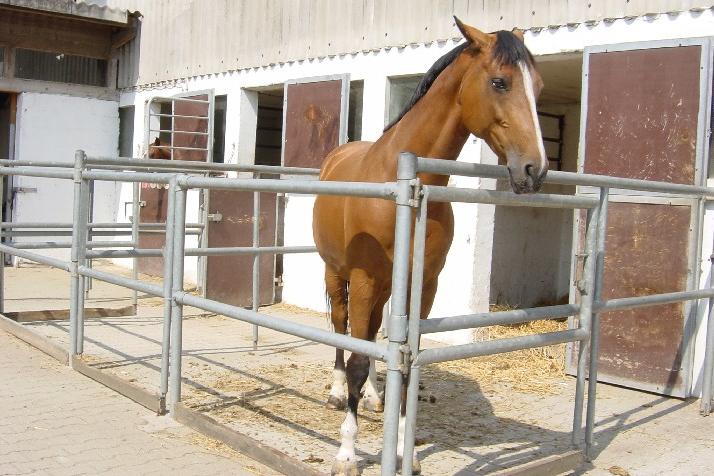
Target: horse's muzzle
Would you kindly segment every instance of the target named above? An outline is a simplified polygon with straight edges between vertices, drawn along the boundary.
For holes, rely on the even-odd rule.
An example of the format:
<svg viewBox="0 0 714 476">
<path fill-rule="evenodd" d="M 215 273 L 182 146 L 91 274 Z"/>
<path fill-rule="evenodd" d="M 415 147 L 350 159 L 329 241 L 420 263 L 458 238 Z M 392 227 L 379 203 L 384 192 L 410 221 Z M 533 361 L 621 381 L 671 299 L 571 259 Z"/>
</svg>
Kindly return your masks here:
<svg viewBox="0 0 714 476">
<path fill-rule="evenodd" d="M 538 192 L 542 186 L 544 180 L 547 173 L 547 169 L 540 171 L 529 165 L 524 168 L 523 173 L 516 173 L 508 166 L 510 184 L 515 194 L 526 194 Z"/>
</svg>

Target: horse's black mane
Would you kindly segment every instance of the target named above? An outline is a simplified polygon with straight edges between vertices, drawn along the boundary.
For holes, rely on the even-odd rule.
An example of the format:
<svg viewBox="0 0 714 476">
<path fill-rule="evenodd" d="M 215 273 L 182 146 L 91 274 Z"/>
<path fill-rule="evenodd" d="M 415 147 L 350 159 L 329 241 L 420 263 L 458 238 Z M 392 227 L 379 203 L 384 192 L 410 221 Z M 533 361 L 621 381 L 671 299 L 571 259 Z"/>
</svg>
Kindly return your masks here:
<svg viewBox="0 0 714 476">
<path fill-rule="evenodd" d="M 455 60 L 470 45 L 469 41 L 459 45 L 438 59 L 425 74 L 408 102 L 400 114 L 384 128 L 384 133 L 401 120 L 406 113 L 425 95 L 441 72 Z M 495 33 L 497 38 L 493 51 L 494 59 L 501 65 L 515 65 L 522 61 L 531 67 L 534 63 L 533 57 L 523 42 L 511 32 L 502 30 Z"/>
</svg>

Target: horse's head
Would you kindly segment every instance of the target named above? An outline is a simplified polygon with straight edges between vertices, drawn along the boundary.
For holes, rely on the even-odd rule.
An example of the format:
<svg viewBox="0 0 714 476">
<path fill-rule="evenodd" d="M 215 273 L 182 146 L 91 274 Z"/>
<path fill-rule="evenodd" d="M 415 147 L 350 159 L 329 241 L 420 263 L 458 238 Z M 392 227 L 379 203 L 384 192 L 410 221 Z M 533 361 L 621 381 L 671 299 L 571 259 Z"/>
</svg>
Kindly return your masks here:
<svg viewBox="0 0 714 476">
<path fill-rule="evenodd" d="M 462 112 L 462 122 L 471 133 L 484 139 L 499 158 L 500 162 L 507 165 L 513 190 L 517 193 L 530 193 L 539 191 L 548 168 L 548 161 L 545 152 L 536 111 L 536 101 L 543 87 L 543 83 L 530 53 L 524 45 L 522 33 L 501 31 L 491 34 L 487 34 L 456 19 L 457 25 L 467 41 L 463 54 L 469 61 L 462 79 L 458 99 Z"/>
<path fill-rule="evenodd" d="M 163 142 L 157 136 L 152 144 L 149 146 L 148 153 L 148 158 L 153 159 L 160 159 L 169 160 L 171 157 L 170 151 L 160 146 L 166 146 L 167 144 Z"/>
</svg>

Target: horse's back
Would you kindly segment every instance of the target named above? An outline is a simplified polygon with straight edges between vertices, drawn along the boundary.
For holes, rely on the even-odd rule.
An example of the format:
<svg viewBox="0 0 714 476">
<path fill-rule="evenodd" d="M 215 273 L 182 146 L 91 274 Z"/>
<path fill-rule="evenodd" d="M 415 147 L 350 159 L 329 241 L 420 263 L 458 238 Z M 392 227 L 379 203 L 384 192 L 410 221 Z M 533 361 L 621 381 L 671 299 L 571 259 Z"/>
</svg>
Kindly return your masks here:
<svg viewBox="0 0 714 476">
<path fill-rule="evenodd" d="M 365 141 L 360 141 L 356 142 L 349 142 L 333 150 L 326 158 L 321 168 L 320 176 L 320 180 L 331 181 L 359 181 L 359 172 L 364 169 L 360 165 L 373 143 Z"/>
</svg>

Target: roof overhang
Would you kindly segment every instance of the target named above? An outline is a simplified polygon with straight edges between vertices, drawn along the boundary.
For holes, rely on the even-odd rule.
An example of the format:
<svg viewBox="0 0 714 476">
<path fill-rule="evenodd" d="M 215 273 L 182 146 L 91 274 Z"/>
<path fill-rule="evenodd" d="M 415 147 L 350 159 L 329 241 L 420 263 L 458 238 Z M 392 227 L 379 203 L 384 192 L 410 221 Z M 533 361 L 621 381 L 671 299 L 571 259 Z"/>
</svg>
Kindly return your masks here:
<svg viewBox="0 0 714 476">
<path fill-rule="evenodd" d="M 130 27 L 133 16 L 139 13 L 130 13 L 129 11 L 69 0 L 0 0 L 0 10 L 22 10 L 30 12 L 55 16 L 60 16 L 77 20 L 83 20 L 118 27 Z"/>
</svg>

